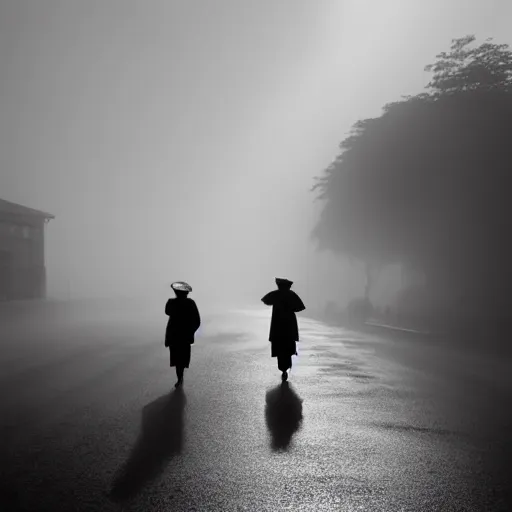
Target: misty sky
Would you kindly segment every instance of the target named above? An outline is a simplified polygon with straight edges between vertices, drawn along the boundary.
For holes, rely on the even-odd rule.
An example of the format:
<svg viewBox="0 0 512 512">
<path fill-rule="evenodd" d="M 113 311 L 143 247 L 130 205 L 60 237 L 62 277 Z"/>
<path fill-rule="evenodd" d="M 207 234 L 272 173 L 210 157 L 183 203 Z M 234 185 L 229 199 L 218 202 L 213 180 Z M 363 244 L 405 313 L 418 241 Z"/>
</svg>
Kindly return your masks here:
<svg viewBox="0 0 512 512">
<path fill-rule="evenodd" d="M 337 286 L 351 287 L 345 266 L 333 272 L 333 257 L 315 256 L 308 237 L 319 208 L 309 191 L 314 179 L 331 161 L 351 125 L 360 118 L 378 115 L 383 104 L 420 91 L 430 77 L 422 69 L 441 51 L 448 49 L 451 39 L 475 32 L 478 38 L 495 37 L 498 42 L 512 43 L 512 4 L 506 0 L 307 0 L 164 0 L 3 0 L 0 4 L 0 159 L 0 197 L 51 212 L 57 217 L 47 226 L 47 262 L 50 293 L 75 295 L 161 293 L 172 280 L 187 279 L 202 297 L 212 297 L 220 289 L 232 293 L 265 294 L 277 274 L 295 279 L 304 296 L 332 293 Z"/>
</svg>

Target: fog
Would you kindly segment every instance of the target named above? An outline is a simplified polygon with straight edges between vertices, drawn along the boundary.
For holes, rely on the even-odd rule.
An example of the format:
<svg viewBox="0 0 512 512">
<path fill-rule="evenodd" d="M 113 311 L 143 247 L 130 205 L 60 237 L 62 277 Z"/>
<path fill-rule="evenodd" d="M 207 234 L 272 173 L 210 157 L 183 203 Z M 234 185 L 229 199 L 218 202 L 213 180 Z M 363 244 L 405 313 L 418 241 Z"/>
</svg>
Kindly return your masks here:
<svg viewBox="0 0 512 512">
<path fill-rule="evenodd" d="M 509 31 L 512 7 L 506 1 L 338 0 L 299 1 L 129 1 L 18 0 L 0 3 L 0 66 L 2 74 L 0 97 L 0 197 L 55 214 L 45 230 L 49 296 L 56 297 L 162 296 L 174 279 L 191 282 L 196 300 L 255 302 L 273 285 L 274 276 L 290 277 L 307 305 L 321 306 L 330 298 L 340 301 L 361 292 L 365 280 L 360 269 L 328 253 L 318 253 L 309 235 L 322 206 L 310 191 L 314 178 L 331 162 L 352 124 L 362 118 L 379 115 L 383 104 L 423 90 L 428 78 L 422 68 L 454 38 L 470 33 L 512 43 Z"/>
</svg>

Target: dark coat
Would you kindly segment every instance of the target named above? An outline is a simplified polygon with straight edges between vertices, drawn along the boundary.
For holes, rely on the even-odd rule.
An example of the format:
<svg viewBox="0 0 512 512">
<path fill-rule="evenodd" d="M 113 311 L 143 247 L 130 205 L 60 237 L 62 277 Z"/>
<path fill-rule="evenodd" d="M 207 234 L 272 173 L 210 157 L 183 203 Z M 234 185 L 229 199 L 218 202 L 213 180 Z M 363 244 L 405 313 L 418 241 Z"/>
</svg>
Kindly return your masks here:
<svg viewBox="0 0 512 512">
<path fill-rule="evenodd" d="M 190 345 L 194 343 L 194 335 L 200 325 L 200 315 L 196 304 L 193 299 L 186 297 L 181 298 L 174 298 L 167 301 L 165 308 L 165 313 L 169 318 L 166 330 L 165 343 L 166 348 L 172 345 L 188 344 Z"/>
<path fill-rule="evenodd" d="M 269 337 L 269 341 L 273 343 L 286 343 L 299 341 L 298 325 L 295 313 L 305 310 L 305 306 L 299 296 L 293 290 L 275 290 L 263 296 L 262 301 L 265 304 L 273 307 L 272 314 Z"/>
</svg>

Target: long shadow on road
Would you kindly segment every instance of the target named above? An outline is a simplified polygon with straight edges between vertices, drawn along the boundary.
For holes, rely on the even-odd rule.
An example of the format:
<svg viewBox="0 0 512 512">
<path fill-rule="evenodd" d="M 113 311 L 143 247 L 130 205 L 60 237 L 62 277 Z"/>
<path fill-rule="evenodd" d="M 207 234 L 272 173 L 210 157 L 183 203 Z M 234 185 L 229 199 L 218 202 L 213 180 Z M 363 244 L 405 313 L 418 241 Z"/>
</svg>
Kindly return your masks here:
<svg viewBox="0 0 512 512">
<path fill-rule="evenodd" d="M 266 403 L 265 414 L 267 426 L 271 435 L 271 446 L 274 451 L 286 451 L 290 446 L 293 435 L 300 429 L 303 420 L 302 409 L 302 401 L 290 386 L 288 382 L 283 382 L 282 384 L 268 391 L 266 395 Z"/>
<path fill-rule="evenodd" d="M 163 396 L 145 406 L 142 412 L 142 419 L 141 432 L 126 463 L 123 465 L 113 483 L 110 493 L 110 498 L 116 502 L 124 501 L 133 497 L 139 493 L 145 485 L 154 479 L 162 472 L 171 458 L 181 452 L 183 444 L 184 432 L 184 412 L 186 400 L 183 390 L 179 387 L 178 390 Z"/>
</svg>

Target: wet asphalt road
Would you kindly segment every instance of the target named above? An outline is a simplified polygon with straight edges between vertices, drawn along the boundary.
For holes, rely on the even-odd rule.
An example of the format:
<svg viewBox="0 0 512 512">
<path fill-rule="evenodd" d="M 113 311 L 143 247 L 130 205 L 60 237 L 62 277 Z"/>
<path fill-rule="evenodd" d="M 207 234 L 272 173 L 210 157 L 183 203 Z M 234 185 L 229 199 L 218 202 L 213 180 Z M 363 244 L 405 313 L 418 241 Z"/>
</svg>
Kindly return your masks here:
<svg viewBox="0 0 512 512">
<path fill-rule="evenodd" d="M 267 340 L 269 309 L 235 310 L 203 314 L 203 324 L 198 335 L 182 393 L 174 391 L 175 375 L 170 369 L 162 337 L 166 319 L 159 312 L 145 313 L 133 306 L 84 308 L 56 306 L 54 311 L 22 314 L 3 324 L 0 369 L 1 406 L 0 511 L 300 511 L 418 511 L 509 510 L 507 488 L 510 481 L 510 379 L 507 361 L 486 359 L 430 343 L 355 333 L 300 317 L 301 343 L 288 386 L 283 386 Z"/>
</svg>

